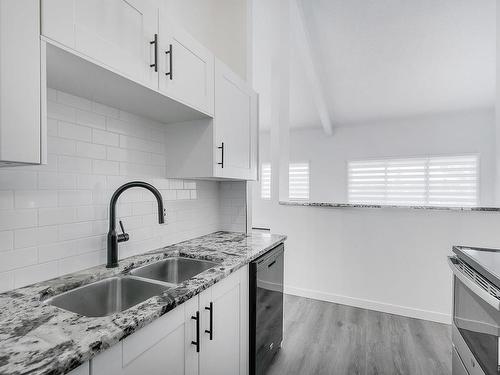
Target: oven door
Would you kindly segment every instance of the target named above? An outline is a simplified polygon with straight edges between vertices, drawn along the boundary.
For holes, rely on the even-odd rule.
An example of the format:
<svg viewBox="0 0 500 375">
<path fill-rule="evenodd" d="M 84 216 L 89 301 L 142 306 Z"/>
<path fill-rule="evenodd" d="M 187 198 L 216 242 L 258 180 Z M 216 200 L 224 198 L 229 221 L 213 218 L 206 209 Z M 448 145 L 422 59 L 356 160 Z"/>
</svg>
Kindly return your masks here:
<svg viewBox="0 0 500 375">
<path fill-rule="evenodd" d="M 449 257 L 449 264 L 454 274 L 454 295 L 453 322 L 466 345 L 485 374 L 490 375 L 500 375 L 499 356 L 500 314 L 500 301 L 495 295 L 500 292 L 496 287 L 465 263 L 455 257 Z M 466 367 L 475 365 L 474 361 L 463 361 Z M 460 348 L 455 344 L 458 350 Z"/>
</svg>

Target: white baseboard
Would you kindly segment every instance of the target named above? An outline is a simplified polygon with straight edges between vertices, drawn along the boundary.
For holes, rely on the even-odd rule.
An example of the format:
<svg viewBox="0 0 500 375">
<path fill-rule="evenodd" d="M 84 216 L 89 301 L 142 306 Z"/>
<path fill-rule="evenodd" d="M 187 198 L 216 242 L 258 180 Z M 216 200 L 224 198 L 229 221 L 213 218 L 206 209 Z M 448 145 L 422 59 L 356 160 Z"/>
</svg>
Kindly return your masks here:
<svg viewBox="0 0 500 375">
<path fill-rule="evenodd" d="M 442 313 L 406 307 L 374 301 L 350 297 L 312 290 L 290 286 L 285 286 L 284 291 L 287 294 L 313 299 L 335 303 L 387 313 L 436 322 L 440 323 L 451 324 L 452 320 L 451 315 Z"/>
</svg>

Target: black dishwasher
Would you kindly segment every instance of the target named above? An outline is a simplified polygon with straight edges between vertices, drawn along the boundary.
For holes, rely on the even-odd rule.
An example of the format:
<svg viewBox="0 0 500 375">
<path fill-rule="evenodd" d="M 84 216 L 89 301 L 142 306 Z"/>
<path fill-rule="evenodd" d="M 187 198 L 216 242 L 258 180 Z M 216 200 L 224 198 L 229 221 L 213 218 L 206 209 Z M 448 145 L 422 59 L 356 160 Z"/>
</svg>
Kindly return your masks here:
<svg viewBox="0 0 500 375">
<path fill-rule="evenodd" d="M 250 301 L 250 375 L 261 375 L 265 374 L 269 365 L 272 361 L 275 354 L 280 349 L 283 338 L 283 287 L 284 265 L 284 245 L 281 244 L 276 247 L 254 261 L 250 263 L 250 277 L 249 281 Z"/>
</svg>

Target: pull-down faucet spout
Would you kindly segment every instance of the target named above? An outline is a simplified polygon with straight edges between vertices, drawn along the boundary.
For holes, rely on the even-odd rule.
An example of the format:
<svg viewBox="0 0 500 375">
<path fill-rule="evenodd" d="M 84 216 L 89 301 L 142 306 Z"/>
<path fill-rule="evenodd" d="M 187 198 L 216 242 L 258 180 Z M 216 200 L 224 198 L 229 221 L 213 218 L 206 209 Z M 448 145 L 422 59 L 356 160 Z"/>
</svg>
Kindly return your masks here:
<svg viewBox="0 0 500 375">
<path fill-rule="evenodd" d="M 123 225 L 120 220 L 120 226 L 122 231 L 121 235 L 116 233 L 116 204 L 119 197 L 124 191 L 134 187 L 139 187 L 144 188 L 152 192 L 157 201 L 158 207 L 158 218 L 159 224 L 164 224 L 164 214 L 163 199 L 161 193 L 153 186 L 145 182 L 137 181 L 124 184 L 115 191 L 111 198 L 109 212 L 109 229 L 107 239 L 107 268 L 113 268 L 118 266 L 118 243 L 128 241 L 130 236 L 124 231 Z"/>
</svg>

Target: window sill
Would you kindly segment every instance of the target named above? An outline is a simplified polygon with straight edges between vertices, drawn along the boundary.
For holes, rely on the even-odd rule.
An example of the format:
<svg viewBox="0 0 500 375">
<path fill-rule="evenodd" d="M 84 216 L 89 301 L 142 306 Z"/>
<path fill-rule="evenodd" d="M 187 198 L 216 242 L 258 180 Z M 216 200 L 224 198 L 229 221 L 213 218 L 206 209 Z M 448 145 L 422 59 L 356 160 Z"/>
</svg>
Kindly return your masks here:
<svg viewBox="0 0 500 375">
<path fill-rule="evenodd" d="M 289 201 L 280 201 L 279 205 L 292 206 L 314 207 L 333 208 L 352 208 L 385 209 L 415 209 L 419 210 L 464 211 L 496 212 L 500 212 L 500 207 L 466 207 L 444 206 L 415 206 L 393 205 L 364 204 L 333 203 L 317 202 Z"/>
</svg>

